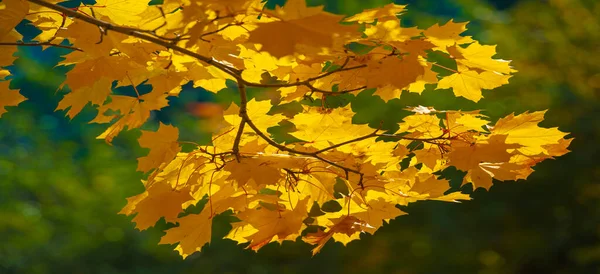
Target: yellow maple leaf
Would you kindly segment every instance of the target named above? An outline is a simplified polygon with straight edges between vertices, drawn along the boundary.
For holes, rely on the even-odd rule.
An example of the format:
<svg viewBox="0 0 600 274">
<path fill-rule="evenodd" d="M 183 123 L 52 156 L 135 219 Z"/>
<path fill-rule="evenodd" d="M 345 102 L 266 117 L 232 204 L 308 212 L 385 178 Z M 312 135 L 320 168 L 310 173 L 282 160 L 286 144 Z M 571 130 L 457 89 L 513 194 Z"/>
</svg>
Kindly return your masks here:
<svg viewBox="0 0 600 274">
<path fill-rule="evenodd" d="M 331 145 L 332 142 L 341 143 L 373 132 L 375 130 L 365 125 L 358 125 L 350 123 L 354 114 L 349 107 L 333 109 L 330 113 L 322 113 L 316 108 L 308 108 L 307 111 L 296 115 L 291 121 L 296 127 L 297 131 L 289 133 L 299 139 L 306 141 L 308 145 L 318 149 L 321 149 Z"/>
<path fill-rule="evenodd" d="M 116 95 L 111 96 L 111 102 L 103 105 L 98 108 L 98 115 L 89 123 L 108 123 L 117 117 L 121 118 L 113 124 L 97 137 L 97 139 L 105 139 L 107 143 L 111 143 L 113 138 L 119 134 L 126 126 L 129 129 L 137 128 L 144 124 L 150 116 L 151 111 L 160 109 L 164 107 L 168 106 L 167 95 L 164 91 L 153 90 L 152 92 L 136 97 Z M 108 110 L 117 111 L 121 114 L 119 115 L 104 115 Z"/>
<path fill-rule="evenodd" d="M 409 132 L 411 137 L 432 138 L 436 138 L 442 136 L 443 130 L 440 124 L 441 120 L 434 114 L 416 114 L 405 117 L 399 125 L 400 129 L 395 133 L 400 134 Z"/>
<path fill-rule="evenodd" d="M 493 174 L 488 170 L 490 166 L 482 166 L 482 163 L 494 163 L 498 164 L 507 163 L 511 160 L 511 155 L 508 151 L 519 147 L 519 145 L 511 144 L 507 143 L 507 139 L 506 135 L 492 135 L 487 139 L 483 139 L 472 145 L 468 144 L 457 145 L 448 155 L 448 160 L 450 164 L 463 171 L 469 171 L 464 181 L 474 183 L 474 188 L 481 187 L 488 189 L 492 184 L 492 178 Z M 513 166 L 504 166 L 508 168 Z"/>
<path fill-rule="evenodd" d="M 401 92 L 402 94 L 402 89 L 396 87 L 392 85 L 386 85 L 384 86 L 376 89 L 376 91 L 372 94 L 378 96 L 386 102 L 390 101 L 388 100 L 396 99 L 400 98 Z"/>
<path fill-rule="evenodd" d="M 32 22 L 30 23 L 42 32 L 33 39 L 40 42 L 46 42 L 55 37 L 61 26 L 66 27 L 72 24 L 73 20 L 68 17 L 63 17 L 63 15 L 59 13 L 55 13 L 52 9 L 40 6 L 34 6 L 30 7 L 30 11 L 26 18 Z"/>
<path fill-rule="evenodd" d="M 427 63 L 424 67 L 424 72 L 423 74 L 418 76 L 414 82 L 409 85 L 408 90 L 410 92 L 421 94 L 425 89 L 425 85 L 427 84 L 431 84 L 438 83 L 437 73 L 432 70 L 433 65 L 431 63 Z"/>
<path fill-rule="evenodd" d="M 411 192 L 415 192 L 421 195 L 426 194 L 428 198 L 435 198 L 443 195 L 450 187 L 448 181 L 444 179 L 439 179 L 435 176 L 431 174 L 425 173 L 419 173 L 416 177 L 414 182 L 410 189 Z"/>
<path fill-rule="evenodd" d="M 180 254 L 184 258 L 195 252 L 200 250 L 206 243 L 210 243 L 212 233 L 212 222 L 213 220 L 211 212 L 208 208 L 204 208 L 200 214 L 191 214 L 177 219 L 179 226 L 168 229 L 165 234 L 160 240 L 159 244 L 172 244 L 179 243 L 176 249 Z"/>
<path fill-rule="evenodd" d="M 230 173 L 228 180 L 236 181 L 240 187 L 246 185 L 250 182 L 252 182 L 255 189 L 259 189 L 267 185 L 275 185 L 283 176 L 280 172 L 280 170 L 270 165 L 269 159 L 263 160 L 262 157 L 252 158 L 242 157 L 239 162 L 233 160 L 225 165 L 224 170 L 229 171 Z"/>
<path fill-rule="evenodd" d="M 138 141 L 141 147 L 148 148 L 151 150 L 147 156 L 138 158 L 138 171 L 147 172 L 155 168 L 157 168 L 162 164 L 172 160 L 181 149 L 178 142 L 177 142 L 179 134 L 178 130 L 176 127 L 160 123 L 159 128 L 156 132 L 148 131 L 142 131 L 142 134 Z"/>
<path fill-rule="evenodd" d="M 420 76 L 424 75 L 425 71 L 424 68 L 416 55 L 411 55 L 409 56 L 403 56 L 402 59 L 394 57 L 385 58 L 376 62 L 374 62 L 368 67 L 371 69 L 362 74 L 361 76 L 367 79 L 367 86 L 379 88 L 388 85 L 401 89 L 405 88 L 416 81 Z"/>
<path fill-rule="evenodd" d="M 472 101 L 477 102 L 482 98 L 482 89 L 492 89 L 508 83 L 508 79 L 512 76 L 486 71 L 479 73 L 473 70 L 470 70 L 463 66 L 459 66 L 456 72 L 439 80 L 438 84 L 436 89 L 444 89 L 451 88 L 456 96 L 463 97 Z"/>
<path fill-rule="evenodd" d="M 389 202 L 381 198 L 367 202 L 368 211 L 353 213 L 352 215 L 365 222 L 366 223 L 363 227 L 363 230 L 371 234 L 374 234 L 376 230 L 380 228 L 386 222 L 399 216 L 407 214 L 396 207 L 396 205 Z"/>
<path fill-rule="evenodd" d="M 442 156 L 440 151 L 439 148 L 435 147 L 429 147 L 429 148 L 413 151 L 413 153 L 415 153 L 416 158 L 418 162 L 422 163 L 431 169 L 435 169 L 436 165 L 437 167 L 438 160 L 442 160 Z"/>
<path fill-rule="evenodd" d="M 160 240 L 159 244 L 170 244 L 179 243 L 176 249 L 180 254 L 184 258 L 195 252 L 200 250 L 206 243 L 210 243 L 211 237 L 213 217 L 232 208 L 236 211 L 242 210 L 247 203 L 247 197 L 230 187 L 228 188 L 222 188 L 212 193 L 206 193 L 212 201 L 205 206 L 200 214 L 191 214 L 175 219 L 179 226 L 168 229 L 165 234 Z"/>
<path fill-rule="evenodd" d="M 513 114 L 499 120 L 492 128 L 491 133 L 494 135 L 506 135 L 506 143 L 511 144 L 517 144 L 522 146 L 519 151 L 527 155 L 535 155 L 541 153 L 548 154 L 547 145 L 551 145 L 558 144 L 568 134 L 558 130 L 558 128 L 542 128 L 537 125 L 542 121 L 546 111 L 538 111 L 530 113 L 527 112 L 516 116 Z"/>
<path fill-rule="evenodd" d="M 268 100 L 260 101 L 255 100 L 257 99 L 253 99 L 247 102 L 247 113 L 250 118 L 258 128 L 264 131 L 268 128 L 276 125 L 285 118 L 284 116 L 279 114 L 273 115 L 269 115 L 267 114 L 273 106 Z M 234 124 L 238 124 L 241 120 L 238 114 L 239 108 L 237 105 L 232 105 L 226 112 L 231 114 L 225 116 L 225 120 L 229 123 Z"/>
<path fill-rule="evenodd" d="M 111 91 L 110 87 L 111 83 L 108 79 L 104 78 L 93 82 L 91 86 L 84 86 L 76 89 L 65 95 L 58 105 L 56 110 L 64 110 L 68 109 L 67 116 L 72 119 L 89 103 L 93 105 L 100 105 L 104 103 Z"/>
<path fill-rule="evenodd" d="M 312 251 L 313 256 L 320 251 L 328 240 L 335 236 L 343 236 L 337 238 L 340 239 L 345 238 L 341 242 L 345 244 L 353 239 L 356 239 L 359 234 L 367 227 L 367 223 L 354 216 L 344 216 L 333 220 L 333 225 L 329 226 L 328 232 L 319 231 L 315 233 L 309 233 L 303 237 L 303 240 L 308 243 L 316 246 Z"/>
<path fill-rule="evenodd" d="M 489 121 L 479 118 L 483 116 L 481 115 L 477 115 L 465 113 L 455 120 L 456 124 L 467 130 L 473 130 L 482 132 L 486 131 L 484 128 L 484 126 L 488 125 Z"/>
<path fill-rule="evenodd" d="M 426 39 L 436 45 L 436 49 L 440 50 L 445 51 L 447 47 L 452 46 L 456 44 L 463 44 L 473 42 L 473 40 L 469 35 L 464 37 L 460 35 L 462 32 L 466 31 L 466 26 L 469 22 L 457 23 L 453 22 L 453 20 L 449 20 L 446 24 L 442 25 L 436 24 L 423 31 L 423 34 L 428 38 Z"/>
<path fill-rule="evenodd" d="M 274 17 L 281 20 L 263 23 L 258 23 L 256 29 L 250 32 L 250 36 L 247 42 L 262 44 L 261 50 L 269 52 L 272 56 L 281 57 L 294 54 L 298 46 L 305 46 L 313 49 L 313 51 L 319 51 L 323 47 L 336 47 L 343 48 L 343 41 L 353 37 L 358 37 L 359 34 L 357 26 L 343 25 L 339 24 L 343 16 L 336 15 L 322 11 L 322 7 L 306 7 L 305 0 L 289 0 L 283 8 L 277 8 L 274 13 Z M 271 12 L 265 11 L 266 15 Z"/>
<path fill-rule="evenodd" d="M 285 209 L 277 209 L 271 210 L 264 207 L 260 209 L 249 209 L 241 212 L 236 216 L 245 223 L 249 224 L 256 229 L 256 232 L 245 237 L 251 242 L 248 247 L 256 251 L 268 243 L 274 241 L 294 240 L 298 237 L 303 225 L 302 221 L 306 218 L 307 212 L 306 206 L 308 199 L 298 201 L 294 208 L 289 210 Z"/>
<path fill-rule="evenodd" d="M 17 49 L 17 45 L 5 45 L 1 47 L 3 49 L 0 53 L 0 67 L 11 65 L 15 59 L 14 53 Z M 7 43 L 14 43 L 21 39 L 21 35 L 15 30 L 12 30 L 2 37 L 0 37 L 0 42 Z M 4 78 L 10 74 L 7 70 L 3 70 L 0 68 L 0 78 Z"/>
<path fill-rule="evenodd" d="M 510 66 L 510 61 L 499 59 L 495 59 L 491 58 L 496 54 L 496 46 L 482 45 L 475 41 L 465 48 L 455 45 L 448 48 L 448 51 L 455 59 L 459 63 L 470 68 L 475 68 L 498 73 L 507 74 L 513 72 Z"/>
<path fill-rule="evenodd" d="M 399 5 L 391 3 L 382 7 L 371 9 L 364 10 L 360 13 L 354 15 L 344 19 L 345 23 L 346 22 L 371 23 L 372 22 L 379 19 L 391 17 L 395 17 L 405 10 L 406 5 Z"/>
<path fill-rule="evenodd" d="M 25 17 L 29 10 L 29 2 L 24 0 L 3 0 L 0 4 L 0 39 L 1 39 L 15 28 Z"/>
<path fill-rule="evenodd" d="M 27 99 L 18 92 L 20 91 L 9 89 L 10 81 L 0 80 L 0 117 L 7 112 L 6 107 L 9 106 L 16 106 L 20 103 Z M 2 70 L 0 70 L 0 73 L 2 73 Z"/>
<path fill-rule="evenodd" d="M 148 188 L 146 192 L 130 198 L 128 198 L 128 203 L 120 213 L 128 215 L 137 214 L 133 219 L 136 224 L 137 229 L 144 230 L 152 226 L 162 217 L 168 222 L 174 222 L 179 214 L 183 211 L 182 204 L 194 198 L 190 194 L 190 188 L 186 187 L 181 189 L 174 189 L 168 184 L 161 183 L 154 184 Z"/>
<path fill-rule="evenodd" d="M 389 18 L 379 21 L 374 25 L 368 25 L 365 29 L 364 34 L 371 40 L 383 42 L 394 42 L 394 44 L 407 41 L 416 36 L 420 35 L 422 31 L 415 27 L 409 28 L 404 28 L 400 27 L 400 21 L 396 18 Z"/>
<path fill-rule="evenodd" d="M 120 25 L 137 25 L 134 23 L 142 19 L 136 15 L 145 10 L 148 6 L 148 2 L 141 0 L 130 0 L 126 1 L 120 0 L 97 0 L 94 5 L 84 5 L 79 8 L 85 11 L 92 10 L 97 16 L 101 17 L 106 16 L 113 22 Z"/>
</svg>

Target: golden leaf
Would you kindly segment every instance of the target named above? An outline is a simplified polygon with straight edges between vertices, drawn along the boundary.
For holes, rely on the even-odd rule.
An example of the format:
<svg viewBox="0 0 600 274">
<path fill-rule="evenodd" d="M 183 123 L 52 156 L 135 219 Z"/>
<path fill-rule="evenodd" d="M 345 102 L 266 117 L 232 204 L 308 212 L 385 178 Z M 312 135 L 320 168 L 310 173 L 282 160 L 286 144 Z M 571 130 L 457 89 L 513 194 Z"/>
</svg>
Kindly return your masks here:
<svg viewBox="0 0 600 274">
<path fill-rule="evenodd" d="M 147 172 L 155 168 L 157 168 L 162 164 L 171 161 L 181 149 L 177 141 L 179 134 L 178 130 L 176 127 L 160 123 L 159 128 L 156 132 L 146 131 L 142 131 L 142 134 L 138 141 L 141 147 L 148 148 L 151 150 L 147 156 L 138 158 L 138 171 Z"/>
<path fill-rule="evenodd" d="M 441 79 L 438 83 L 437 89 L 441 89 L 452 88 L 455 95 L 458 96 L 463 97 L 472 101 L 477 102 L 482 98 L 483 98 L 481 90 L 484 89 L 492 89 L 508 83 L 508 79 L 512 76 L 508 75 L 504 75 L 493 72 L 485 71 L 481 73 L 472 70 L 468 70 L 466 67 L 458 66 L 458 71 Z"/>
</svg>

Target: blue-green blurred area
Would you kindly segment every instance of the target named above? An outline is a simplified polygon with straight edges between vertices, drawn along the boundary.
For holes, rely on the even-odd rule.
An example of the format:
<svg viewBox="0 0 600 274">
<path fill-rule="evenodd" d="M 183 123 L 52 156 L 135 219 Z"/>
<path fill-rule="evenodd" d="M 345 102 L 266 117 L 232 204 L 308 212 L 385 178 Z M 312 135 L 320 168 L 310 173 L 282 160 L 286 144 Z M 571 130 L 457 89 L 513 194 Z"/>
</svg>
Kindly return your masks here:
<svg viewBox="0 0 600 274">
<path fill-rule="evenodd" d="M 460 203 L 422 202 L 402 208 L 410 214 L 392 221 L 373 236 L 367 235 L 345 247 L 338 243 L 329 242 L 320 253 L 311 258 L 309 245 L 300 242 L 268 245 L 256 253 L 221 238 L 228 229 L 226 216 L 217 219 L 211 245 L 183 261 L 170 246 L 156 245 L 166 224 L 162 221 L 154 228 L 139 233 L 127 217 L 117 214 L 127 198 L 141 192 L 144 175 L 136 171 L 137 158 L 147 153 L 135 142 L 140 134 L 137 130 L 123 132 L 110 146 L 95 138 L 106 126 L 88 123 L 96 112 L 90 108 L 71 121 L 64 117 L 64 111 L 54 112 L 61 95 L 69 91 L 65 88 L 55 93 L 69 67 L 54 66 L 66 52 L 62 49 L 20 48 L 16 62 L 10 69 L 16 75 L 11 86 L 30 99 L 16 108 L 11 108 L 0 120 L 0 273 L 145 273 L 467 273 L 491 274 L 500 273 L 600 273 L 600 145 L 600 67 L 598 57 L 600 46 L 600 2 L 593 0 L 508 1 L 462 0 L 435 1 L 397 1 L 410 4 L 402 22 L 404 26 L 416 25 L 423 28 L 452 19 L 471 22 L 467 33 L 487 44 L 497 44 L 498 58 L 511 59 L 518 71 L 507 86 L 484 92 L 485 99 L 476 104 L 452 96 L 449 91 L 426 90 L 423 95 L 405 94 L 387 104 L 367 93 L 343 98 L 330 104 L 351 104 L 357 115 L 354 122 L 367 123 L 386 117 L 403 115 L 399 109 L 406 106 L 429 105 L 439 109 L 482 109 L 493 118 L 531 110 L 549 109 L 543 126 L 557 126 L 575 136 L 568 155 L 539 164 L 527 181 L 497 183 L 489 191 L 475 190 L 472 201 Z M 188 103 L 218 100 L 200 89 L 189 92 L 189 84 L 179 97 L 170 101 L 171 107 L 153 114 L 150 130 L 159 122 L 178 124 L 184 140 L 203 140 L 202 121 L 186 112 Z M 325 4 L 327 10 L 344 15 L 389 3 L 385 0 L 309 0 L 310 5 Z M 225 97 L 232 92 L 233 85 L 219 95 Z M 449 170 L 453 186 L 460 184 Z M 272 6 L 285 1 L 270 1 Z M 473 192 L 468 185 L 462 191 Z"/>
</svg>

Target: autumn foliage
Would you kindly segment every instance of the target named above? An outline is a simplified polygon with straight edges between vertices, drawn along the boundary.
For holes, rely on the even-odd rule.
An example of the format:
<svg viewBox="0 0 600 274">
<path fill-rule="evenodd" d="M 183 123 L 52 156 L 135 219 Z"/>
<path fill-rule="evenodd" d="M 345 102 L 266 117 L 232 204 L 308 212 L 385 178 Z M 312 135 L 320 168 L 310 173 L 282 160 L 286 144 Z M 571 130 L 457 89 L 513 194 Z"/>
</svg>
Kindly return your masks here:
<svg viewBox="0 0 600 274">
<path fill-rule="evenodd" d="M 317 252 L 331 239 L 345 244 L 358 238 L 362 232 L 373 233 L 386 222 L 404 214 L 397 206 L 421 200 L 459 201 L 469 199 L 469 195 L 450 191 L 449 182 L 440 176 L 440 172 L 450 167 L 466 172 L 462 183 L 489 189 L 494 181 L 526 179 L 535 164 L 567 153 L 570 140 L 559 129 L 539 127 L 545 112 L 540 111 L 507 116 L 493 123 L 481 111 L 439 110 L 423 106 L 398 109 L 398 114 L 412 112 L 399 123 L 397 132 L 354 123 L 351 105 L 336 106 L 328 103 L 328 99 L 344 94 L 371 91 L 385 101 L 397 98 L 404 92 L 421 93 L 427 85 L 476 102 L 482 98 L 482 90 L 504 86 L 515 71 L 506 60 L 494 59 L 495 47 L 481 44 L 470 37 L 461 35 L 466 29 L 466 23 L 449 22 L 424 29 L 401 27 L 400 18 L 406 6 L 391 4 L 347 17 L 331 14 L 318 7 L 307 7 L 304 0 L 290 0 L 282 7 L 267 10 L 261 0 L 210 0 L 192 1 L 166 0 L 149 5 L 147 0 L 99 0 L 94 4 L 66 7 L 54 0 L 3 0 L 0 4 L 0 66 L 11 65 L 17 46 L 63 47 L 73 50 L 60 65 L 72 66 L 63 85 L 71 90 L 56 107 L 72 119 L 88 104 L 98 109 L 97 116 L 90 122 L 107 124 L 107 128 L 98 138 L 110 143 L 121 131 L 139 128 L 150 120 L 151 112 L 167 107 L 169 97 L 177 96 L 187 82 L 213 92 L 226 88 L 226 82 L 234 81 L 239 103 L 223 109 L 210 105 L 200 105 L 197 114 L 213 122 L 211 144 L 196 144 L 195 140 L 180 140 L 177 127 L 160 123 L 157 131 L 142 131 L 139 144 L 150 152 L 138 159 L 138 170 L 146 173 L 145 192 L 130 198 L 120 213 L 132 216 L 137 228 L 144 231 L 161 219 L 177 225 L 167 230 L 160 244 L 176 244 L 176 249 L 184 258 L 210 242 L 213 216 L 229 211 L 238 219 L 226 237 L 256 250 L 271 242 L 294 241 L 300 236 Z M 0 69 L 0 113 L 26 99 L 17 90 L 10 89 L 10 71 Z M 42 31 L 33 42 L 23 42 L 14 28 L 25 18 Z M 276 142 L 269 129 L 283 123 L 292 124 L 288 134 L 299 140 L 294 142 Z M 119 95 L 113 91 L 118 86 L 133 86 L 136 96 Z M 207 202 L 198 214 L 183 211 L 201 201 Z M 143 83 L 153 86 L 151 92 L 141 93 L 135 87 Z M 249 88 L 260 89 L 261 96 L 249 96 Z"/>
</svg>

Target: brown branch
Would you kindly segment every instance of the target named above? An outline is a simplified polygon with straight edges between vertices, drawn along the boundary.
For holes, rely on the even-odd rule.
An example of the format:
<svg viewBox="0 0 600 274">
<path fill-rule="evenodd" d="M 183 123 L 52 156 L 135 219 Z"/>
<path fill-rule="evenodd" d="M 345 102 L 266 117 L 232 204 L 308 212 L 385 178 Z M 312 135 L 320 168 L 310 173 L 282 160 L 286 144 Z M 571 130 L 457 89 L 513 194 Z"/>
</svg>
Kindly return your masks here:
<svg viewBox="0 0 600 274">
<path fill-rule="evenodd" d="M 420 141 L 426 142 L 427 141 L 444 140 L 451 139 L 442 137 L 447 133 L 441 133 L 443 134 L 437 137 L 425 138 L 420 138 L 406 137 L 402 135 L 388 134 L 375 134 L 376 137 L 384 137 L 397 138 L 405 140 Z"/>
<path fill-rule="evenodd" d="M 247 114 L 247 99 L 246 86 L 243 84 L 238 84 L 238 88 L 240 95 L 240 105 L 239 116 L 242 118 L 235 138 L 232 150 L 235 155 L 238 162 L 240 162 L 239 146 L 245 125 L 250 120 Z"/>
<path fill-rule="evenodd" d="M 49 46 L 53 47 L 69 49 L 77 51 L 83 52 L 83 50 L 75 47 L 57 44 L 49 43 L 51 42 L 33 43 L 11 42 L 0 42 L 0 46 Z"/>
<path fill-rule="evenodd" d="M 311 91 L 311 93 L 317 92 L 325 95 L 339 95 L 348 93 L 360 90 L 365 89 L 368 87 L 366 86 L 362 86 L 357 88 L 346 90 L 338 91 L 336 92 L 332 91 L 328 91 L 317 88 L 309 84 L 304 84 L 304 86 L 307 86 Z"/>
<path fill-rule="evenodd" d="M 159 10 L 163 19 L 164 20 L 162 24 L 158 26 L 151 31 L 154 34 L 156 34 L 156 31 L 163 27 L 167 25 L 166 16 L 162 7 L 157 6 L 157 7 Z"/>
<path fill-rule="evenodd" d="M 291 83 L 277 84 L 266 84 L 249 82 L 241 78 L 241 82 L 247 86 L 259 87 L 266 88 L 277 88 L 297 86 L 301 86 L 303 85 L 308 87 L 316 92 L 325 93 L 335 93 L 337 92 L 332 92 L 316 89 L 310 82 L 324 78 L 335 73 L 357 69 L 367 67 L 366 63 L 361 65 L 346 68 L 345 65 L 347 65 L 349 58 L 347 58 L 343 65 L 339 68 L 325 73 L 314 77 L 308 78 L 304 80 Z"/>
<path fill-rule="evenodd" d="M 218 33 L 232 26 L 239 26 L 243 24 L 243 22 L 237 22 L 235 23 L 229 23 L 220 28 L 217 29 L 213 31 L 207 32 L 202 34 L 199 39 L 206 42 L 211 42 L 207 40 L 203 38 L 203 37 Z M 189 39 L 188 37 L 187 39 Z"/>
<path fill-rule="evenodd" d="M 380 130 L 378 129 L 376 130 L 370 134 L 343 142 L 336 144 L 314 152 L 315 154 L 319 154 L 345 145 L 348 144 L 356 142 L 377 136 L 377 132 Z"/>
<path fill-rule="evenodd" d="M 60 14 L 62 15 L 62 18 L 60 26 L 59 26 L 54 34 L 47 42 L 51 42 L 56 39 L 59 32 L 65 25 L 66 23 L 67 16 L 64 15 L 64 14 Z"/>
<path fill-rule="evenodd" d="M 234 155 L 235 155 L 237 161 L 240 162 L 240 159 L 239 146 L 243 132 L 246 123 L 245 119 L 242 119 L 238 128 L 238 129 L 234 142 L 232 150 Z"/>
</svg>

